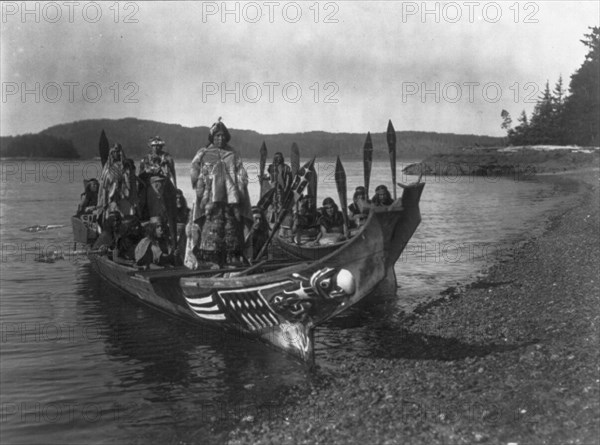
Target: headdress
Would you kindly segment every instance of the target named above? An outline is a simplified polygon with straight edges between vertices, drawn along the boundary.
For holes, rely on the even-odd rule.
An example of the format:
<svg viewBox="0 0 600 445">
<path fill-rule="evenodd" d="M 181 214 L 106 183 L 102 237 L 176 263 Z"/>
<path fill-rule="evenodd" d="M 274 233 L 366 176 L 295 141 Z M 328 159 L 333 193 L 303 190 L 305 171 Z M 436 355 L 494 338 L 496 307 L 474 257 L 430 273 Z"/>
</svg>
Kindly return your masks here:
<svg viewBox="0 0 600 445">
<path fill-rule="evenodd" d="M 155 137 L 150 138 L 148 145 L 151 147 L 154 146 L 162 147 L 166 144 L 165 143 L 159 136 L 155 136 Z"/>
<path fill-rule="evenodd" d="M 222 117 L 219 117 L 217 122 L 212 125 L 209 131 L 209 135 L 208 138 L 210 143 L 213 143 L 214 139 L 214 135 L 220 132 L 224 134 L 225 142 L 227 143 L 231 140 L 231 136 L 227 128 L 224 123 L 221 122 Z"/>
<path fill-rule="evenodd" d="M 388 191 L 387 187 L 384 185 L 380 185 L 374 190 L 377 192 L 382 190 L 384 191 Z"/>
</svg>

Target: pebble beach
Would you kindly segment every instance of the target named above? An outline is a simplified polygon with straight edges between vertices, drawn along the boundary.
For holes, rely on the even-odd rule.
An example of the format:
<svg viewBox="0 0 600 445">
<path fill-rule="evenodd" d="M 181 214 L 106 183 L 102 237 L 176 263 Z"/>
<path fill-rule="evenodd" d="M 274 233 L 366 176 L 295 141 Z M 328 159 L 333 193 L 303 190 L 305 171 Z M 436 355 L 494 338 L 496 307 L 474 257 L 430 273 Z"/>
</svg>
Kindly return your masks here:
<svg viewBox="0 0 600 445">
<path fill-rule="evenodd" d="M 294 388 L 281 396 L 287 411 L 276 414 L 267 410 L 241 422 L 237 428 L 222 438 L 228 443 L 293 443 L 462 444 L 481 443 L 504 444 L 595 444 L 599 441 L 600 395 L 599 359 L 600 293 L 600 221 L 599 170 L 589 168 L 573 172 L 540 176 L 543 181 L 568 183 L 573 190 L 571 200 L 551 216 L 542 235 L 526 237 L 516 248 L 512 260 L 493 265 L 481 281 L 444 292 L 435 303 L 419 308 L 407 316 L 398 340 L 385 351 L 373 350 L 370 356 L 317 369 L 310 373 L 306 386 Z"/>
</svg>

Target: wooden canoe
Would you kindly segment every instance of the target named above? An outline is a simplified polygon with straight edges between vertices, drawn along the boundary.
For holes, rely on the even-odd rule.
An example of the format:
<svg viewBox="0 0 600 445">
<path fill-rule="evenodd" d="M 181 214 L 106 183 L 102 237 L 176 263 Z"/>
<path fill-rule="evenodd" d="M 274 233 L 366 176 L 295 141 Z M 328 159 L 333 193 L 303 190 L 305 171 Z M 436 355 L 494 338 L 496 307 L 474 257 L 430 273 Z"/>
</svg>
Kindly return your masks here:
<svg viewBox="0 0 600 445">
<path fill-rule="evenodd" d="M 274 239 L 279 249 L 292 258 L 300 260 L 305 260 L 316 261 L 336 251 L 341 247 L 353 239 L 333 244 L 315 245 L 311 243 L 299 244 L 294 243 L 283 237 L 275 237 Z M 385 212 L 395 209 L 406 209 L 406 214 L 411 214 L 415 207 L 419 207 L 420 197 L 424 186 L 423 182 L 407 185 L 402 196 L 389 206 L 385 207 L 374 208 L 372 213 Z M 400 251 L 393 250 L 390 260 L 395 263 L 404 249 L 405 244 L 399 243 Z M 369 223 L 368 219 L 365 224 L 352 236 L 354 237 L 360 234 Z M 409 227 L 404 227 L 399 231 L 408 235 Z M 409 237 L 413 234 L 416 227 L 410 232 Z"/>
<path fill-rule="evenodd" d="M 180 283 L 186 302 L 199 320 L 238 330 L 307 361 L 313 361 L 313 333 L 315 327 L 350 307 L 374 291 L 382 284 L 395 283 L 394 265 L 421 221 L 419 203 L 424 183 L 410 185 L 405 189 L 402 197 L 389 206 L 373 209 L 361 231 L 333 251 L 316 260 L 308 259 L 299 264 L 274 270 L 270 272 L 241 277 L 219 278 L 182 277 Z"/>
<path fill-rule="evenodd" d="M 98 237 L 98 233 L 95 229 L 97 224 L 91 215 L 82 215 L 81 217 L 73 216 L 71 219 L 73 232 L 74 242 L 89 245 L 93 244 L 94 240 Z"/>
<path fill-rule="evenodd" d="M 373 209 L 362 231 L 334 250 L 315 260 L 311 259 L 288 261 L 267 261 L 251 268 L 193 271 L 183 267 L 146 270 L 115 263 L 106 256 L 93 253 L 88 255 L 95 271 L 106 281 L 142 303 L 174 316 L 196 323 L 235 332 L 256 339 L 309 363 L 314 361 L 314 328 L 345 310 L 375 291 L 380 286 L 395 282 L 394 264 L 421 221 L 419 202 L 424 183 L 410 185 L 404 191 L 403 196 L 388 207 Z M 83 231 L 78 229 L 76 240 L 81 240 Z"/>
</svg>

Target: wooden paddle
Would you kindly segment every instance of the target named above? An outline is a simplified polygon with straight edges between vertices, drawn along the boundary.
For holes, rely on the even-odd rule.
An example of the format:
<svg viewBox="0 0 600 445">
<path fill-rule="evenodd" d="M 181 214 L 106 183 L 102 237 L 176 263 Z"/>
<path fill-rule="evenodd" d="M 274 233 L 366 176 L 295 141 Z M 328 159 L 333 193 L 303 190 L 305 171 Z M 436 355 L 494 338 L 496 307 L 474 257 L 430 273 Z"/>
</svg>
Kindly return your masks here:
<svg viewBox="0 0 600 445">
<path fill-rule="evenodd" d="M 109 142 L 105 133 L 104 129 L 103 129 L 100 136 L 99 145 L 99 154 L 101 161 L 103 167 L 106 163 L 108 159 L 110 147 L 109 149 Z"/>
<path fill-rule="evenodd" d="M 317 200 L 318 176 L 314 164 L 311 168 L 311 173 L 308 181 L 307 190 L 307 195 L 312 197 L 310 211 L 313 215 L 317 213 L 317 206 L 318 208 Z"/>
<path fill-rule="evenodd" d="M 184 265 L 189 269 L 194 270 L 198 268 L 198 261 L 193 251 L 195 246 L 194 241 L 194 231 L 196 231 L 200 228 L 195 224 L 196 216 L 196 204 L 194 201 L 192 208 L 186 227 L 186 234 L 189 233 L 189 236 L 186 240 L 186 248 L 184 256 Z"/>
<path fill-rule="evenodd" d="M 371 139 L 370 132 L 368 132 L 363 148 L 363 163 L 364 175 L 365 197 L 368 202 L 369 196 L 369 187 L 371 171 L 372 163 L 372 159 L 373 147 Z"/>
<path fill-rule="evenodd" d="M 260 194 L 261 198 L 265 192 L 263 182 L 264 184 L 264 176 L 267 157 L 268 151 L 265 143 L 263 140 L 260 150 L 259 173 L 259 178 Z"/>
<path fill-rule="evenodd" d="M 393 197 L 395 201 L 397 199 L 396 186 L 395 187 L 396 181 L 396 135 L 395 130 L 390 119 L 389 121 L 387 131 L 387 141 L 390 159 L 390 164 L 392 173 L 393 193 Z"/>
<path fill-rule="evenodd" d="M 254 261 L 258 261 L 266 252 L 273 238 L 279 229 L 287 214 L 290 210 L 293 204 L 301 195 L 307 185 L 313 170 L 315 159 L 314 157 L 304 165 L 297 173 L 292 184 L 285 193 L 283 201 L 282 210 L 276 222 L 271 231 L 269 237 L 261 249 L 259 253 L 255 256 Z"/>
<path fill-rule="evenodd" d="M 349 228 L 348 219 L 347 194 L 346 174 L 342 164 L 339 155 L 337 158 L 335 172 L 335 180 L 339 198 L 344 221 L 344 233 L 347 237 Z"/>
<path fill-rule="evenodd" d="M 300 167 L 300 156 L 299 149 L 298 145 L 294 142 L 291 147 L 290 152 L 290 163 L 291 167 L 292 177 L 295 177 Z"/>
</svg>

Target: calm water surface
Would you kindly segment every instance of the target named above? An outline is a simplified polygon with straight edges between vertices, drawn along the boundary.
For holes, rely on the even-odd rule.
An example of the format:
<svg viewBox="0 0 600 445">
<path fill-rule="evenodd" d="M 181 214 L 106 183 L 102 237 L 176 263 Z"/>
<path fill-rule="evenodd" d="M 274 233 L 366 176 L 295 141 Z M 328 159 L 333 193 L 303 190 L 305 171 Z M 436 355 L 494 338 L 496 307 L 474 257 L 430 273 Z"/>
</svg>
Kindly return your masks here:
<svg viewBox="0 0 600 445">
<path fill-rule="evenodd" d="M 34 262 L 38 252 L 72 248 L 70 220 L 82 191 L 82 179 L 100 175 L 98 162 L 4 162 L 0 181 L 0 229 L 2 245 L 0 302 L 1 334 L 1 443 L 192 443 L 217 441 L 238 424 L 251 421 L 258 412 L 283 413 L 293 422 L 293 413 L 280 405 L 280 393 L 294 385 L 304 386 L 312 376 L 299 363 L 258 343 L 185 324 L 137 304 L 100 281 L 84 258 L 70 258 L 50 264 Z M 518 178 L 491 181 L 480 178 L 429 177 L 421 200 L 422 223 L 396 267 L 399 287 L 395 296 L 389 295 L 370 307 L 353 308 L 317 330 L 317 363 L 328 367 L 359 355 L 366 356 L 398 338 L 404 315 L 418 304 L 434 299 L 448 286 L 471 281 L 496 260 L 510 260 L 510 244 L 527 233 L 541 231 L 548 212 L 568 197 L 567 191 L 540 182 Z M 336 197 L 332 161 L 319 163 L 319 201 L 328 196 Z M 381 183 L 391 186 L 389 163 L 377 162 L 372 170 L 371 189 Z M 350 194 L 354 187 L 362 184 L 362 162 L 345 162 Z M 192 195 L 187 163 L 177 164 L 178 179 L 190 203 Z M 39 233 L 25 233 L 19 229 L 36 224 L 62 224 L 66 227 Z M 257 161 L 247 163 L 251 179 L 256 177 Z M 254 203 L 259 190 L 254 180 L 250 190 Z M 411 182 L 417 178 L 399 175 L 398 181 Z"/>
</svg>

